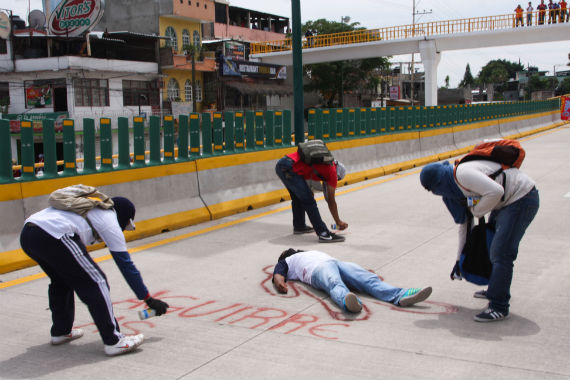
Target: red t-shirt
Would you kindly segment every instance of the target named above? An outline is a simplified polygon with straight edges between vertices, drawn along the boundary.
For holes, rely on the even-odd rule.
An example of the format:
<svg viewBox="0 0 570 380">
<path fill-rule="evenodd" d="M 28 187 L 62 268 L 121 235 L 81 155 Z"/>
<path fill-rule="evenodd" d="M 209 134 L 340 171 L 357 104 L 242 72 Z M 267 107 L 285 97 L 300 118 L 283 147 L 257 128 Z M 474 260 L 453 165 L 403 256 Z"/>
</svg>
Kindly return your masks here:
<svg viewBox="0 0 570 380">
<path fill-rule="evenodd" d="M 324 179 L 326 183 L 334 188 L 338 187 L 337 186 L 337 181 L 336 164 L 329 165 L 325 164 L 318 164 L 308 165 L 301 161 L 298 151 L 290 154 L 286 155 L 294 161 L 292 168 L 293 172 L 304 177 L 302 178 L 318 181 L 322 180 L 318 175 L 314 173 L 313 169 L 315 169 Z"/>
</svg>

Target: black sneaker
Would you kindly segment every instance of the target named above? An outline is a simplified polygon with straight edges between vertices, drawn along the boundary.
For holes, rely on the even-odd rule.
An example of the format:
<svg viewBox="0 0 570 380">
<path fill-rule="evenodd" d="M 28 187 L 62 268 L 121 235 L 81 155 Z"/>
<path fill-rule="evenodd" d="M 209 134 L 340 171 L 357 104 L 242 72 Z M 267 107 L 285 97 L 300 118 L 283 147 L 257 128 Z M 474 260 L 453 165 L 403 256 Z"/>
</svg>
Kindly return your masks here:
<svg viewBox="0 0 570 380">
<path fill-rule="evenodd" d="M 305 225 L 305 226 L 298 228 L 294 228 L 294 234 L 303 234 L 310 233 L 314 232 L 314 228 L 310 226 Z"/>
<path fill-rule="evenodd" d="M 345 241 L 345 237 L 343 236 L 332 233 L 326 233 L 323 235 L 324 234 L 319 235 L 319 242 L 322 243 L 330 243 L 341 242 Z"/>
<path fill-rule="evenodd" d="M 505 313 L 497 311 L 489 307 L 484 311 L 474 316 L 474 320 L 478 322 L 491 322 L 505 320 L 509 318 L 510 317 L 508 313 Z"/>
<path fill-rule="evenodd" d="M 486 299 L 487 297 L 487 292 L 486 290 L 482 290 L 474 293 L 473 296 L 475 298 L 482 298 Z"/>
</svg>

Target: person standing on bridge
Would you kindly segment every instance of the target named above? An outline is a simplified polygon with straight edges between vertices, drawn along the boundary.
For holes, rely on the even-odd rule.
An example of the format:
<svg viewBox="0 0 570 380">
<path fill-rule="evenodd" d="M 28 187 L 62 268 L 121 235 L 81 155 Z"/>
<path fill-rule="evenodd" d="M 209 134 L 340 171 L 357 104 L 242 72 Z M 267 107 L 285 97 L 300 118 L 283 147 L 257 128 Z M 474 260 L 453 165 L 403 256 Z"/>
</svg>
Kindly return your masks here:
<svg viewBox="0 0 570 380">
<path fill-rule="evenodd" d="M 528 2 L 528 6 L 526 10 L 527 12 L 527 26 L 532 26 L 532 22 L 533 10 L 534 10 L 530 1 Z"/>
<path fill-rule="evenodd" d="M 123 230 L 134 230 L 135 207 L 129 199 L 115 196 L 112 200 L 112 208 L 107 209 L 96 207 L 89 210 L 84 217 L 72 211 L 66 211 L 49 207 L 30 216 L 25 222 L 20 238 L 20 243 L 25 253 L 38 263 L 51 280 L 48 291 L 49 306 L 52 313 L 51 344 L 58 345 L 83 337 L 82 329 L 73 329 L 75 310 L 74 292 L 86 304 L 103 341 L 106 355 L 111 356 L 119 355 L 136 349 L 144 340 L 144 335 L 125 335 L 120 332 L 119 325 L 114 315 L 108 282 L 105 274 L 87 252 L 86 246 L 96 243 L 96 236 L 100 237 L 106 244 L 123 276 L 138 298 L 143 301 L 159 315 L 166 313 L 169 304 L 150 296 L 139 272 L 129 257 Z"/>
<path fill-rule="evenodd" d="M 357 313 L 362 310 L 362 302 L 351 290 L 368 294 L 381 301 L 388 302 L 401 307 L 407 307 L 426 300 L 432 293 L 432 287 L 416 288 L 401 288 L 395 287 L 385 282 L 371 270 L 367 270 L 354 263 L 341 261 L 334 258 L 323 252 L 314 250 L 306 251 L 290 248 L 282 252 L 275 267 L 272 282 L 279 293 L 286 294 L 288 291 L 287 280 L 298 280 L 317 289 L 325 291 L 342 310 Z"/>
<path fill-rule="evenodd" d="M 549 0 L 548 9 L 549 9 L 549 13 L 548 24 L 555 23 L 556 23 L 555 18 L 555 8 L 554 4 L 552 0 Z"/>
<path fill-rule="evenodd" d="M 568 15 L 567 4 L 565 0 L 561 0 L 559 4 L 560 6 L 560 23 L 568 22 Z"/>
<path fill-rule="evenodd" d="M 307 184 L 307 180 L 322 181 L 323 190 L 329 210 L 335 221 L 339 230 L 345 230 L 349 225 L 340 219 L 335 197 L 335 193 L 338 181 L 343 179 L 346 173 L 344 165 L 336 160 L 331 164 L 307 164 L 301 160 L 299 152 L 296 151 L 281 158 L 276 165 L 276 173 L 290 193 L 293 217 L 293 226 L 294 234 L 301 234 L 315 232 L 318 236 L 319 242 L 328 243 L 341 242 L 345 240 L 344 236 L 330 232 L 321 217 L 312 191 Z M 306 225 L 305 218 L 305 212 L 309 218 L 312 227 Z"/>
<path fill-rule="evenodd" d="M 519 4 L 515 10 L 516 16 L 516 27 L 520 26 L 519 25 L 519 23 L 521 27 L 524 26 L 523 17 L 523 13 L 524 11 L 520 4 Z"/>
<path fill-rule="evenodd" d="M 541 0 L 541 3 L 537 6 L 538 14 L 538 23 L 539 25 L 543 25 L 545 21 L 545 18 L 547 6 L 544 4 L 544 0 Z"/>
<path fill-rule="evenodd" d="M 489 252 L 492 269 L 487 290 L 474 293 L 475 298 L 487 298 L 490 304 L 486 310 L 474 316 L 474 320 L 478 322 L 500 321 L 509 318 L 509 304 L 514 262 L 517 257 L 519 244 L 527 228 L 535 217 L 539 207 L 539 196 L 533 180 L 517 168 L 504 169 L 494 180 L 489 176 L 501 169 L 501 164 L 485 160 L 474 160 L 459 164 L 454 176 L 454 167 L 447 162 L 427 164 L 421 171 L 420 182 L 425 189 L 441 197 L 456 223 L 460 225 L 459 234 L 458 258 L 461 253 L 467 237 L 468 219 L 474 216 L 479 218 L 491 212 L 488 223 L 495 225 L 495 233 Z M 451 279 L 460 278 L 459 266 L 457 261 L 451 275 Z M 467 208 L 467 196 L 476 199 L 471 207 Z"/>
</svg>

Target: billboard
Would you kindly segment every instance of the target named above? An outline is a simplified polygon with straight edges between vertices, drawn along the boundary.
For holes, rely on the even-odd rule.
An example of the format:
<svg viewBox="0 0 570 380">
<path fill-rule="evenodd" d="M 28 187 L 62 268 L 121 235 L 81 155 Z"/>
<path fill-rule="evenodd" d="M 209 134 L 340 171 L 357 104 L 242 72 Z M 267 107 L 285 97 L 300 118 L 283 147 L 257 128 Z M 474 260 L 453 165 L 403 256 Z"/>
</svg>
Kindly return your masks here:
<svg viewBox="0 0 570 380">
<path fill-rule="evenodd" d="M 286 79 L 287 75 L 286 66 L 284 66 L 247 61 L 238 61 L 227 58 L 229 57 L 221 56 L 222 64 L 220 69 L 223 76 L 233 76 L 242 77 L 240 76 L 258 77 L 272 79 Z"/>
<path fill-rule="evenodd" d="M 561 119 L 564 120 L 570 120 L 570 97 L 566 96 L 565 96 L 561 98 L 563 99 L 562 100 Z"/>
<path fill-rule="evenodd" d="M 75 36 L 79 36 L 85 33 L 94 27 L 100 20 L 103 14 L 104 8 L 104 0 L 62 0 L 51 13 L 48 22 L 48 32 L 50 35 L 71 37 Z"/>
</svg>

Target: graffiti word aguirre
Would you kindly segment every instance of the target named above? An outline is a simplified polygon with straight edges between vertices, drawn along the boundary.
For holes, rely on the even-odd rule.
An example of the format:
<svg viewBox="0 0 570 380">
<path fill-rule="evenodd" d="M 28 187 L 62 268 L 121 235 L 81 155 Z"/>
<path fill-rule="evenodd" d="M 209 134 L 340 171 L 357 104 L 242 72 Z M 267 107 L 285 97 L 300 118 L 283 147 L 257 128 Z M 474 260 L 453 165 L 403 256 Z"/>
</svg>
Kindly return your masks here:
<svg viewBox="0 0 570 380">
<path fill-rule="evenodd" d="M 241 303 L 225 303 L 220 301 L 190 296 L 173 295 L 168 291 L 161 291 L 151 296 L 166 301 L 170 306 L 166 317 L 189 318 L 205 318 L 217 323 L 221 323 L 254 329 L 265 329 L 287 334 L 302 330 L 315 337 L 328 340 L 336 340 L 340 329 L 348 328 L 350 324 L 342 323 L 321 321 L 316 315 L 293 313 L 278 308 L 254 306 Z M 117 320 L 121 327 L 121 331 L 126 334 L 137 334 L 141 332 L 140 328 L 155 328 L 154 319 L 149 319 L 141 321 L 136 318 L 137 314 L 134 310 L 140 310 L 146 306 L 144 301 L 132 298 L 113 303 L 113 305 L 129 305 L 128 310 L 134 311 L 127 316 L 117 315 Z M 75 327 L 80 328 L 93 327 L 93 332 L 97 332 L 96 326 L 92 323 Z"/>
</svg>

